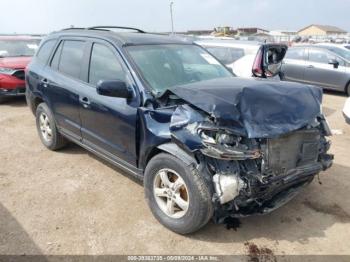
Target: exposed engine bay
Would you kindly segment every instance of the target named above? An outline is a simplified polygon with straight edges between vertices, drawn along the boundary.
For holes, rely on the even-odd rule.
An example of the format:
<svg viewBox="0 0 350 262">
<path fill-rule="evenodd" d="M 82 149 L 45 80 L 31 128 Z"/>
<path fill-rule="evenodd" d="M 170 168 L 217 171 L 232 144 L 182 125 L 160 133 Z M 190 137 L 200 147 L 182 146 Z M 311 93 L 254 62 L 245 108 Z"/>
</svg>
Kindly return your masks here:
<svg viewBox="0 0 350 262">
<path fill-rule="evenodd" d="M 215 191 L 213 199 L 216 204 L 216 216 L 217 222 L 221 222 L 227 215 L 240 217 L 246 215 L 267 213 L 277 208 L 292 199 L 301 188 L 311 182 L 315 175 L 331 166 L 333 157 L 326 153 L 331 144 L 323 138 L 324 132 L 320 124 L 319 128 L 302 129 L 277 138 L 267 139 L 246 139 L 233 136 L 229 138 L 221 133 L 207 143 L 208 139 L 204 141 L 205 147 L 200 151 L 207 157 L 208 169 L 213 179 Z"/>
</svg>

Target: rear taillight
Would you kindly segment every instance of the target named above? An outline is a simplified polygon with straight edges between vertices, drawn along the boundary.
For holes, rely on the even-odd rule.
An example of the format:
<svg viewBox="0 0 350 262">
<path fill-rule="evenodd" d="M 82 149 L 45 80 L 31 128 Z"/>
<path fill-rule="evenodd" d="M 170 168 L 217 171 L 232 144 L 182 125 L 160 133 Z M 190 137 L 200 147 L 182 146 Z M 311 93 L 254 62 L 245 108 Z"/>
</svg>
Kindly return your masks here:
<svg viewBox="0 0 350 262">
<path fill-rule="evenodd" d="M 255 58 L 252 69 L 253 76 L 258 77 L 263 77 L 263 48 L 260 48 Z"/>
</svg>

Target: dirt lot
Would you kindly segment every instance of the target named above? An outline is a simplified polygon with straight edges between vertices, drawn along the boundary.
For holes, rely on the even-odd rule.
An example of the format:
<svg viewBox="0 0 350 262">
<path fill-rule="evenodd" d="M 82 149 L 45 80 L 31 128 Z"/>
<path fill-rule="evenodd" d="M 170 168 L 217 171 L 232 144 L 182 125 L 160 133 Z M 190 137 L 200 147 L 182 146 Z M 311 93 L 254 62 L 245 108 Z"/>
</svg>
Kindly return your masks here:
<svg viewBox="0 0 350 262">
<path fill-rule="evenodd" d="M 51 152 L 44 148 L 37 135 L 33 116 L 26 107 L 24 99 L 15 99 L 0 106 L 0 254 L 240 254 L 247 254 L 254 248 L 264 249 L 273 254 L 350 254 L 350 160 L 349 156 L 350 140 L 350 129 L 345 123 L 341 114 L 341 109 L 346 98 L 340 94 L 326 93 L 324 100 L 324 111 L 327 116 L 331 126 L 337 134 L 332 137 L 332 151 L 336 156 L 334 165 L 330 170 L 320 175 L 321 185 L 316 180 L 296 198 L 287 205 L 268 215 L 241 219 L 242 225 L 236 230 L 227 230 L 224 225 L 209 224 L 199 232 L 190 236 L 181 236 L 167 230 L 155 220 L 144 201 L 143 187 L 119 170 L 107 164 L 81 148 L 73 145 L 59 152 Z"/>
</svg>

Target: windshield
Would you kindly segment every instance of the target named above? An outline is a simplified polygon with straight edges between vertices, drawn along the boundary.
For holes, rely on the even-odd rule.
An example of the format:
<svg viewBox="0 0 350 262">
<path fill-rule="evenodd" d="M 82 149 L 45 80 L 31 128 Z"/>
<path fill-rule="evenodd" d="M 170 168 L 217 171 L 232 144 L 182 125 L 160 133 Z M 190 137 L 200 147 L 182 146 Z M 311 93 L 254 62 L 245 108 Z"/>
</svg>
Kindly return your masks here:
<svg viewBox="0 0 350 262">
<path fill-rule="evenodd" d="M 326 48 L 333 52 L 340 56 L 340 57 L 344 58 L 349 61 L 350 61 L 350 50 L 342 49 L 344 48 L 334 47 L 328 47 Z"/>
<path fill-rule="evenodd" d="M 208 53 L 200 47 L 193 45 L 145 45 L 143 46 L 133 46 L 127 47 L 128 51 L 138 68 L 140 72 L 151 88 L 153 92 L 160 95 L 167 89 L 180 85 L 212 79 L 228 77 L 233 77 L 233 74 Z"/>
<path fill-rule="evenodd" d="M 11 40 L 5 39 L 7 40 L 1 40 L 0 38 L 0 57 L 10 57 L 29 56 L 33 56 L 40 42 L 40 40 L 38 39 L 22 40 Z"/>
</svg>

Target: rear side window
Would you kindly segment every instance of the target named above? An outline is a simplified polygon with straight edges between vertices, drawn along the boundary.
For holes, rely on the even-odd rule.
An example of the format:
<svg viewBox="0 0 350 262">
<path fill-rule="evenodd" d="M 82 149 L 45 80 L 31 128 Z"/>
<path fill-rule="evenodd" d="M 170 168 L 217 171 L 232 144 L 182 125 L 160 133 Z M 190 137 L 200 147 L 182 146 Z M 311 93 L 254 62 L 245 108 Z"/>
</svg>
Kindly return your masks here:
<svg viewBox="0 0 350 262">
<path fill-rule="evenodd" d="M 95 43 L 92 49 L 90 65 L 89 74 L 89 81 L 92 85 L 96 85 L 99 80 L 121 80 L 126 81 L 126 75 L 123 69 L 121 64 L 116 56 L 111 49 L 106 46 L 101 44 Z"/>
<path fill-rule="evenodd" d="M 49 57 L 56 42 L 56 40 L 49 40 L 45 42 L 44 42 L 40 48 L 36 56 L 41 61 L 46 63 Z"/>
<path fill-rule="evenodd" d="M 239 59 L 245 55 L 244 50 L 240 48 L 224 47 L 206 47 L 209 52 L 211 53 L 219 60 L 224 64 L 230 64 L 234 62 Z"/>
<path fill-rule="evenodd" d="M 81 69 L 81 67 L 83 60 L 84 49 L 85 43 L 84 41 L 71 40 L 67 40 L 63 42 L 63 44 L 58 69 L 61 72 L 67 75 L 71 76 L 75 78 L 79 78 Z M 58 53 L 60 52 L 55 52 Z"/>
<path fill-rule="evenodd" d="M 290 48 L 290 50 L 289 48 L 285 57 L 287 59 L 304 60 L 305 60 L 305 49 L 303 48 Z"/>
</svg>

